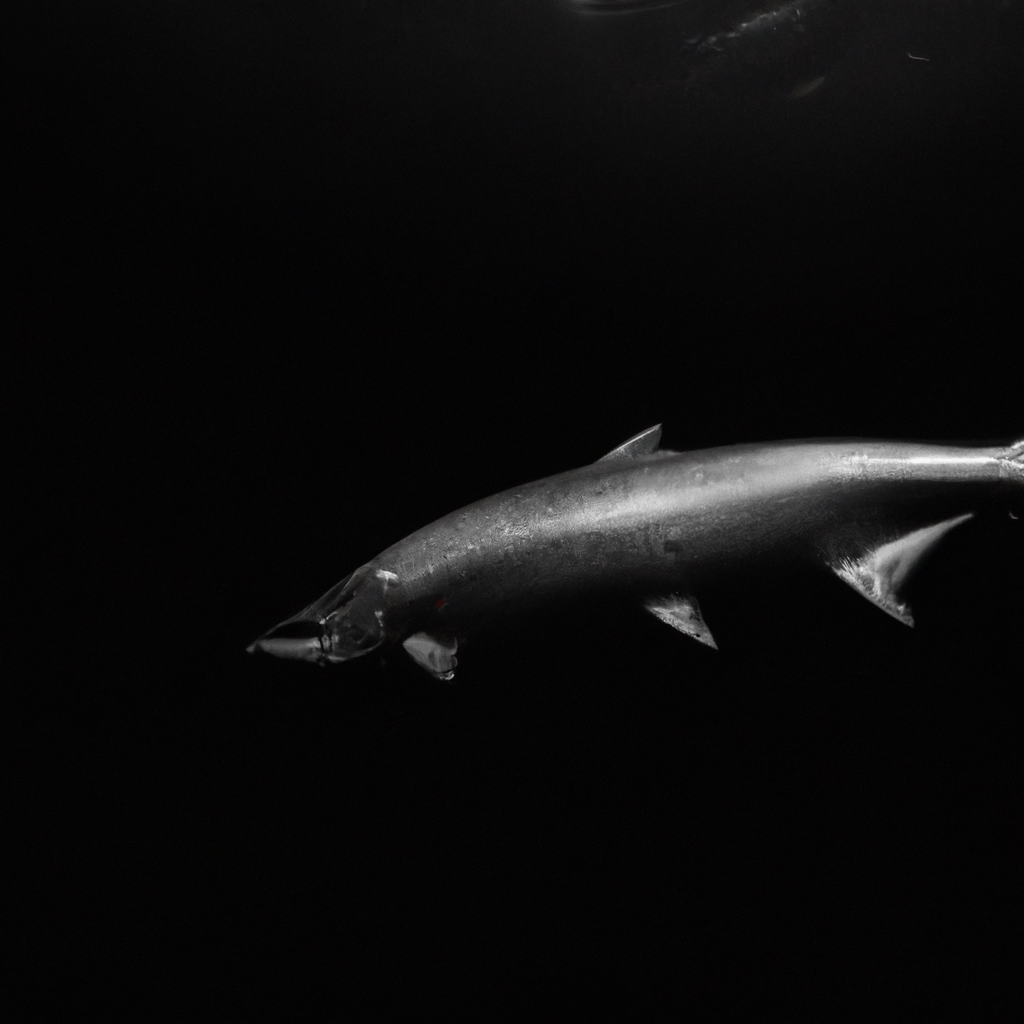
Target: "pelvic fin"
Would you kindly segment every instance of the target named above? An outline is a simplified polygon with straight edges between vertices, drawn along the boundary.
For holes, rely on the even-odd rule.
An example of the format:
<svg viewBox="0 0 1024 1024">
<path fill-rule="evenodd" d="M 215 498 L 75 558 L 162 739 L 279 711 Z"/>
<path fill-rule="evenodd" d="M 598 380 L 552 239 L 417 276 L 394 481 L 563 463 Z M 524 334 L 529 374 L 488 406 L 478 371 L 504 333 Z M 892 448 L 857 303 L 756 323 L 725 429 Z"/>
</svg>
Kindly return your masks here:
<svg viewBox="0 0 1024 1024">
<path fill-rule="evenodd" d="M 670 626 L 717 650 L 717 645 L 710 631 L 704 621 L 696 598 L 688 595 L 670 594 L 647 599 L 644 603 L 645 609 Z"/>
</svg>

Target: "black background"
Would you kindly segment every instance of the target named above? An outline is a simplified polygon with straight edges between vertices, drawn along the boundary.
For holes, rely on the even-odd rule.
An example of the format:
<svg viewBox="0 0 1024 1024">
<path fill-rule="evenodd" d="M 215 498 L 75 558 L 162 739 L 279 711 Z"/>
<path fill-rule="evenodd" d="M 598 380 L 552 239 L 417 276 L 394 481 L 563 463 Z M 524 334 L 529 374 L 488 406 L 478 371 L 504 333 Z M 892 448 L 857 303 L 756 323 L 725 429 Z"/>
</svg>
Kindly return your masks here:
<svg viewBox="0 0 1024 1024">
<path fill-rule="evenodd" d="M 1020 437 L 1021 23 L 1019 2 L 835 2 L 797 53 L 686 75 L 684 40 L 750 5 L 704 3 L 628 18 L 582 19 L 553 0 L 373 0 L 15 5 L 6 64 L 10 352 L 11 560 L 31 564 L 6 621 L 12 916 L 9 990 L 42 1017 L 92 1007 L 150 1020 L 270 1013 L 341 1020 L 372 1004 L 456 1008 L 479 998 L 489 1014 L 620 997 L 632 1012 L 788 1007 L 855 1021 L 934 998 L 981 1017 L 1015 1005 L 1021 963 L 1020 522 L 998 517 L 958 530 L 912 584 L 917 630 L 906 630 L 827 576 L 757 577 L 698 596 L 721 650 L 704 650 L 635 609 L 597 603 L 503 624 L 463 648 L 455 687 L 433 683 L 399 652 L 326 671 L 245 656 L 245 645 L 392 542 L 441 514 L 507 486 L 587 462 L 657 421 L 670 448 L 827 435 L 974 440 Z M 822 74 L 822 86 L 799 99 L 791 91 Z"/>
</svg>

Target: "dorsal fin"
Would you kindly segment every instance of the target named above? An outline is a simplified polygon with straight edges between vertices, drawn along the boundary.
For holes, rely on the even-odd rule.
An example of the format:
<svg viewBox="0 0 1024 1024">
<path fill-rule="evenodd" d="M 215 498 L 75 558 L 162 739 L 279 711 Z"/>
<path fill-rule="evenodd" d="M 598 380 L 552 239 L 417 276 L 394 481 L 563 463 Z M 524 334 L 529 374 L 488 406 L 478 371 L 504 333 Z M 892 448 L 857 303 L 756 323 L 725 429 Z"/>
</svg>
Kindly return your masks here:
<svg viewBox="0 0 1024 1024">
<path fill-rule="evenodd" d="M 661 439 L 662 425 L 658 424 L 635 435 L 596 461 L 605 461 L 636 458 L 652 454 L 657 451 Z"/>
<path fill-rule="evenodd" d="M 851 557 L 840 556 L 831 560 L 830 567 L 841 579 L 892 616 L 909 626 L 913 626 L 913 619 L 909 607 L 900 601 L 899 594 L 904 583 L 925 554 L 951 529 L 972 517 L 973 513 L 966 513 L 871 547 L 866 547 L 858 554 Z"/>
</svg>

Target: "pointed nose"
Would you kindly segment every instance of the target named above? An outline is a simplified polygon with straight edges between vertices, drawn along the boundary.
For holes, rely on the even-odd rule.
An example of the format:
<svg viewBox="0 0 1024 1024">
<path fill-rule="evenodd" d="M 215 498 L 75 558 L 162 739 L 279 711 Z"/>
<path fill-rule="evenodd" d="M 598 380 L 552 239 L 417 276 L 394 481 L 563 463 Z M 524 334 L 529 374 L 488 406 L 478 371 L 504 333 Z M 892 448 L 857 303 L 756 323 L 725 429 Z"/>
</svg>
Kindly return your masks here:
<svg viewBox="0 0 1024 1024">
<path fill-rule="evenodd" d="M 314 661 L 319 659 L 322 654 L 321 642 L 316 638 L 302 638 L 265 636 L 257 640 L 246 649 L 248 653 L 262 652 L 276 657 Z"/>
<path fill-rule="evenodd" d="M 320 623 L 312 619 L 303 611 L 295 616 L 277 625 L 251 644 L 246 650 L 251 654 L 259 652 L 282 658 L 317 661 L 323 656 L 323 650 L 320 640 L 323 634 L 323 629 Z"/>
</svg>

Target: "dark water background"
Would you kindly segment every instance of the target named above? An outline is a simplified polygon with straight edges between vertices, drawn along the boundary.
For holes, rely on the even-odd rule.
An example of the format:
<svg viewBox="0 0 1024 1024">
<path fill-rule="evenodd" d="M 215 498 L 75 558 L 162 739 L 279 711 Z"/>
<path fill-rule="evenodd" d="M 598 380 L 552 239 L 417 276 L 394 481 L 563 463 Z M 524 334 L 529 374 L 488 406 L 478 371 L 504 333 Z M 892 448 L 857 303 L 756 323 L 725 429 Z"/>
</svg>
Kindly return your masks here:
<svg viewBox="0 0 1024 1024">
<path fill-rule="evenodd" d="M 503 625 L 464 648 L 456 687 L 435 685 L 399 654 L 329 672 L 245 657 L 245 645 L 396 539 L 464 502 L 595 458 L 645 426 L 663 421 L 669 448 L 824 435 L 981 440 L 1022 436 L 1019 298 L 1023 12 L 1017 0 L 840 2 L 817 8 L 805 34 L 694 64 L 686 42 L 742 15 L 749 5 L 703 2 L 630 18 L 581 19 L 552 0 L 381 0 L 15 5 L 6 67 L 9 285 L 10 535 L 11 592 L 5 720 L 12 897 L 8 992 L 23 1019 L 102 1010 L 145 1020 L 267 1015 L 346 1020 L 369 1006 L 567 1008 L 588 997 L 641 1012 L 788 1008 L 854 1021 L 936 999 L 983 1018 L 1016 1006 L 1021 960 L 1021 522 L 995 518 L 953 534 L 912 587 L 918 629 L 907 631 L 830 578 L 759 579 L 699 597 L 721 651 L 706 651 L 634 609 L 600 605 Z"/>
</svg>

